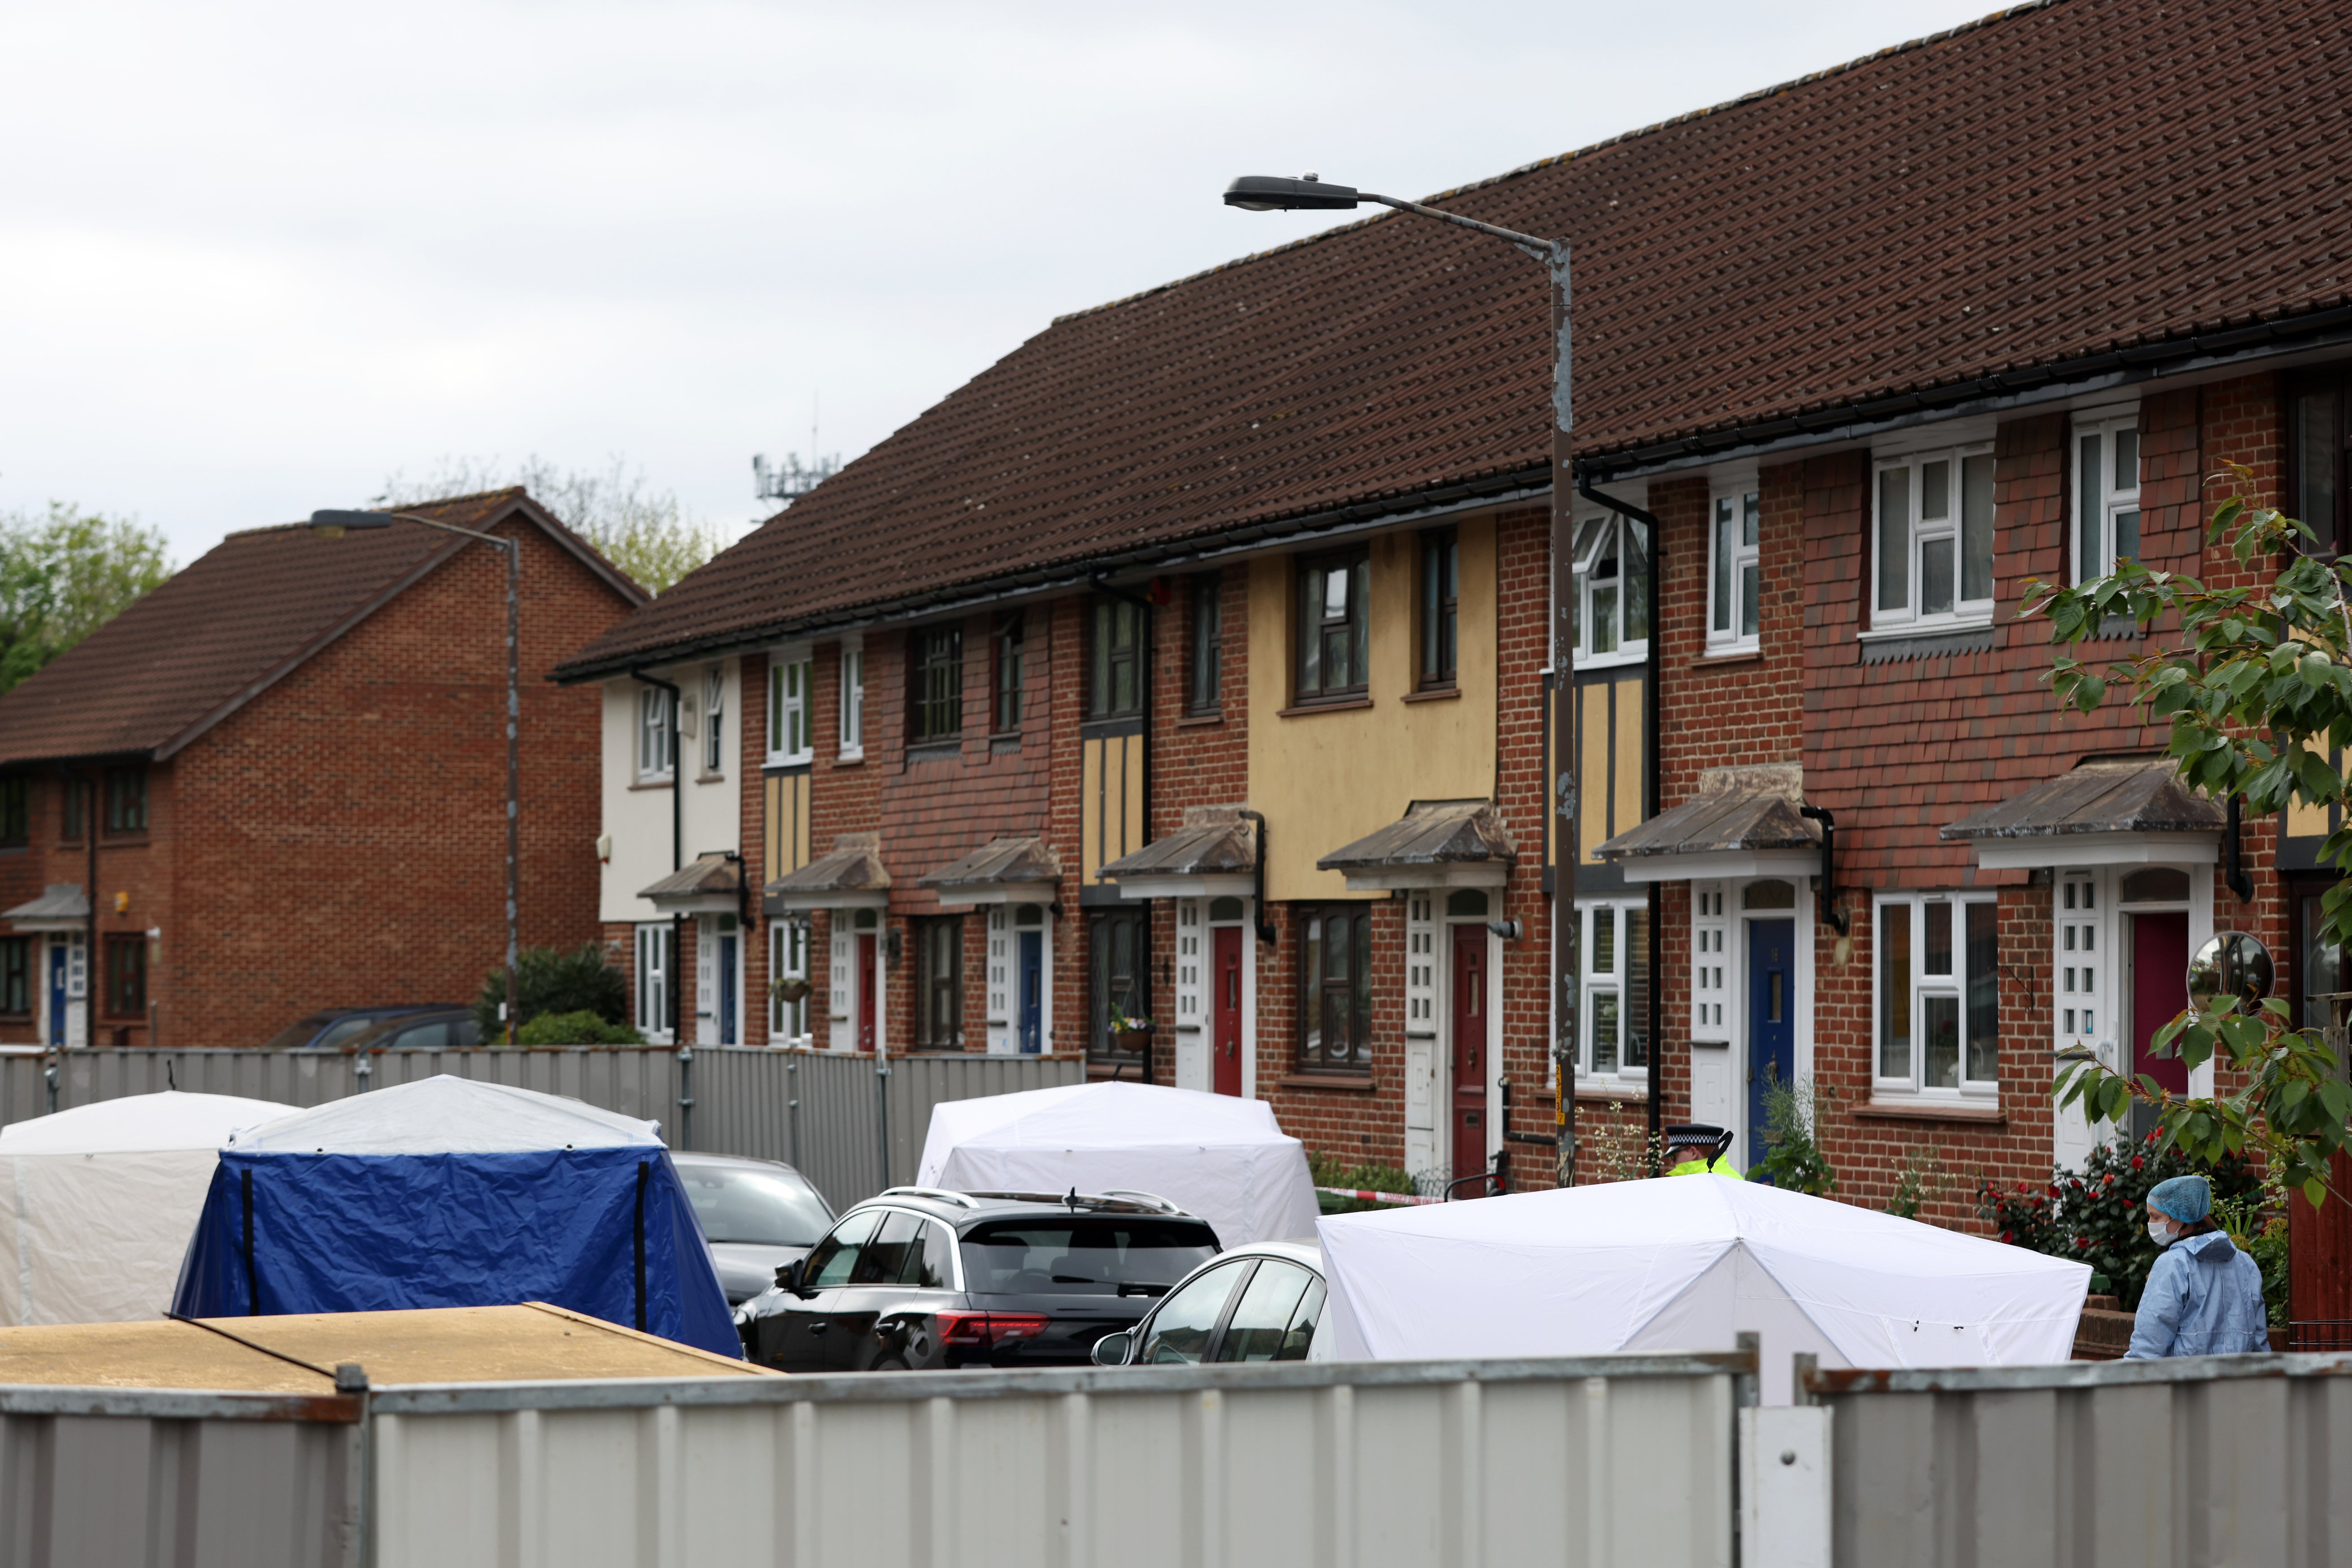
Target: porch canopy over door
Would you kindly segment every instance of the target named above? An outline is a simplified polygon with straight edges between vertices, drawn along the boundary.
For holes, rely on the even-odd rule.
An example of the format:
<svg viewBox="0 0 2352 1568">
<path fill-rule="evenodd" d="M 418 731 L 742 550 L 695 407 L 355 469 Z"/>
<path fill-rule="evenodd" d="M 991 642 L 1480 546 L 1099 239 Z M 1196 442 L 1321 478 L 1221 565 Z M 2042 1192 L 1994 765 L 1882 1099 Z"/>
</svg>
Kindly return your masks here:
<svg viewBox="0 0 2352 1568">
<path fill-rule="evenodd" d="M 1044 839 L 1034 837 L 1002 837 L 918 879 L 918 886 L 935 889 L 941 907 L 951 908 L 987 904 L 1050 904 L 1055 901 L 1060 874 L 1059 861 Z"/>
<path fill-rule="evenodd" d="M 887 910 L 892 879 L 883 861 L 878 833 L 838 835 L 833 851 L 764 886 L 762 910 L 769 918 L 821 910 L 869 909 Z"/>
<path fill-rule="evenodd" d="M 1318 869 L 1341 872 L 1349 892 L 1462 888 L 1498 888 L 1504 886 L 1517 857 L 1515 846 L 1491 803 L 1483 799 L 1412 801 L 1402 818 L 1318 859 Z"/>
<path fill-rule="evenodd" d="M 1100 868 L 1099 878 L 1116 884 L 1124 899 L 1251 897 L 1255 894 L 1257 855 L 1255 831 L 1235 807 L 1188 807 L 1182 827 Z"/>
<path fill-rule="evenodd" d="M 1599 845 L 1594 858 L 1617 865 L 1629 883 L 1811 875 L 1821 868 L 1821 837 L 1815 823 L 1802 816 L 1802 769 L 1798 763 L 1777 763 L 1710 769 L 1701 774 L 1699 793 L 1685 802 Z"/>
<path fill-rule="evenodd" d="M 1989 870 L 2150 864 L 2210 864 L 2218 861 L 2225 818 L 2220 806 L 2189 788 L 2169 759 L 2144 758 L 2088 762 L 1939 829 L 1943 840 L 1970 843 L 1979 867 Z"/>
</svg>

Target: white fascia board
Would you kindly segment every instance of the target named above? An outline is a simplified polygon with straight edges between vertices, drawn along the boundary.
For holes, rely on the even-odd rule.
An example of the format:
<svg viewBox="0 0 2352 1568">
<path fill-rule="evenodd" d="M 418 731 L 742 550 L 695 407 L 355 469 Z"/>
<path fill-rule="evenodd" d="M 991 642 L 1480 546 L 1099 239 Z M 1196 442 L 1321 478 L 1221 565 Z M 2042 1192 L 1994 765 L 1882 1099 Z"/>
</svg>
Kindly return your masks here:
<svg viewBox="0 0 2352 1568">
<path fill-rule="evenodd" d="M 1250 897 L 1255 894 L 1255 878 L 1246 873 L 1200 876 L 1134 877 L 1118 879 L 1115 883 L 1122 899 L 1136 900 L 1219 897 L 1223 896 Z"/>
<path fill-rule="evenodd" d="M 1032 883 L 982 884 L 936 889 L 938 901 L 942 908 L 1030 904 L 1051 904 L 1056 900 L 1057 886 L 1050 882 Z"/>
<path fill-rule="evenodd" d="M 1727 879 L 1770 876 L 1808 876 L 1819 872 L 1822 854 L 1818 847 L 1753 851 L 1729 851 L 1628 858 L 1616 862 L 1628 883 Z"/>
<path fill-rule="evenodd" d="M 888 895 L 887 890 L 871 891 L 831 892 L 766 895 L 763 900 L 780 913 L 794 914 L 830 910 L 887 910 Z"/>
<path fill-rule="evenodd" d="M 1972 841 L 1978 867 L 1997 870 L 2086 868 L 2152 864 L 2215 864 L 2221 855 L 2218 833 L 2140 833 L 2109 832 L 2004 839 L 1982 838 Z"/>
<path fill-rule="evenodd" d="M 1508 868 L 1490 861 L 1444 866 L 1397 868 L 1375 868 L 1343 871 L 1347 890 L 1370 892 L 1474 888 L 1498 889 L 1507 885 Z"/>
</svg>

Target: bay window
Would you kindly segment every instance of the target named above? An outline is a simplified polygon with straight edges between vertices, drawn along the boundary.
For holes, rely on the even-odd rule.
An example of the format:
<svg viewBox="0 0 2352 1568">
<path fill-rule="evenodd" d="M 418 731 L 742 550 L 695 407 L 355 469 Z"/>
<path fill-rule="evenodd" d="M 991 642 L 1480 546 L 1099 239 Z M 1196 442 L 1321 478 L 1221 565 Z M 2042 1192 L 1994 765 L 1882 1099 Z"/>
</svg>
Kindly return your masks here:
<svg viewBox="0 0 2352 1568">
<path fill-rule="evenodd" d="M 1984 622 L 1990 618 L 1993 595 L 1993 455 L 1990 449 L 1954 448 L 1882 462 L 1875 467 L 1872 624 L 1874 627 Z"/>
</svg>

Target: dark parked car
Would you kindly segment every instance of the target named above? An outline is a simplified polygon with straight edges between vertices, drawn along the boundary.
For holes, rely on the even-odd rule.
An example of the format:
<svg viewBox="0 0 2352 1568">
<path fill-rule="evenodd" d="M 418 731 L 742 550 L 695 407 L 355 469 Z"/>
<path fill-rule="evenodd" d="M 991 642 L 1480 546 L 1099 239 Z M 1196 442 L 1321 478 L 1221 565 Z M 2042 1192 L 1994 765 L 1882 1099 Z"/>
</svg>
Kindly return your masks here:
<svg viewBox="0 0 2352 1568">
<path fill-rule="evenodd" d="M 736 1306 L 772 1287 L 778 1268 L 804 1256 L 834 1223 L 834 1212 L 815 1187 L 791 1165 L 777 1162 L 704 1153 L 673 1152 L 672 1162 L 710 1247 L 730 1306 Z"/>
<path fill-rule="evenodd" d="M 1325 1359 L 1312 1355 L 1315 1332 L 1327 1298 L 1319 1244 L 1307 1240 L 1262 1242 L 1236 1248 L 1204 1264 L 1171 1290 L 1135 1331 L 1106 1336 L 1095 1346 L 1094 1362 L 1109 1366 Z"/>
<path fill-rule="evenodd" d="M 339 1049 L 350 1047 L 357 1036 L 388 1021 L 414 1020 L 421 1024 L 428 1014 L 443 1024 L 460 1017 L 466 1021 L 469 1038 L 463 1043 L 472 1044 L 472 1012 L 467 1006 L 444 1004 L 330 1008 L 319 1010 L 299 1019 L 266 1042 L 266 1049 Z"/>
<path fill-rule="evenodd" d="M 849 1210 L 806 1258 L 780 1270 L 777 1285 L 738 1311 L 748 1356 L 760 1363 L 795 1373 L 1087 1364 L 1097 1339 L 1134 1326 L 1157 1298 L 1219 1249 L 1208 1224 L 1148 1194 L 1056 1197 L 1034 1194 L 966 1194 L 895 1187 Z"/>
<path fill-rule="evenodd" d="M 438 1049 L 469 1047 L 481 1043 L 477 1018 L 470 1008 L 434 1008 L 378 1020 L 364 1029 L 336 1043 L 334 1047 L 356 1052 L 398 1048 L 423 1048 Z"/>
</svg>

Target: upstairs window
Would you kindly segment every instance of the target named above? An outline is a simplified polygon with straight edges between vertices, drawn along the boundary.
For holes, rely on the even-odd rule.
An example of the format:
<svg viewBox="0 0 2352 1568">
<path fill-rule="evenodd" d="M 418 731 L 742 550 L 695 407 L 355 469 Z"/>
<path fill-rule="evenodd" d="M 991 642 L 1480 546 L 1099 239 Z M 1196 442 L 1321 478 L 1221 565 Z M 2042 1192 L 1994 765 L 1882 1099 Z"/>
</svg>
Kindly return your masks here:
<svg viewBox="0 0 2352 1568">
<path fill-rule="evenodd" d="M 60 791 L 60 836 L 67 842 L 79 842 L 83 837 L 89 805 L 89 785 L 86 779 L 77 775 L 64 780 Z"/>
<path fill-rule="evenodd" d="M 1760 572 L 1760 492 L 1750 488 L 1714 497 L 1710 544 L 1708 644 L 1712 647 L 1757 647 L 1759 632 Z"/>
<path fill-rule="evenodd" d="M 1572 552 L 1578 587 L 1574 598 L 1576 649 L 1580 660 L 1627 662 L 1647 654 L 1649 554 L 1646 526 L 1633 520 L 1609 514 L 1587 518 L 1580 523 Z"/>
<path fill-rule="evenodd" d="M 1213 573 L 1193 579 L 1187 668 L 1187 711 L 1195 715 L 1219 712 L 1222 700 L 1222 616 L 1221 579 Z"/>
<path fill-rule="evenodd" d="M 1143 615 L 1139 607 L 1124 600 L 1102 598 L 1093 601 L 1090 630 L 1087 717 L 1091 721 L 1139 716 L 1143 709 L 1140 653 Z"/>
<path fill-rule="evenodd" d="M 0 847 L 23 847 L 30 842 L 30 779 L 21 775 L 0 777 Z"/>
<path fill-rule="evenodd" d="M 1447 529 L 1425 532 L 1421 539 L 1420 655 L 1419 684 L 1423 689 L 1438 689 L 1454 687 L 1457 676 L 1459 552 L 1457 531 Z"/>
<path fill-rule="evenodd" d="M 1299 634 L 1294 700 L 1300 703 L 1338 700 L 1363 694 L 1367 690 L 1369 552 L 1359 550 L 1301 561 L 1298 571 Z"/>
<path fill-rule="evenodd" d="M 842 647 L 841 666 L 839 731 L 839 753 L 843 760 L 856 760 L 863 756 L 863 710 L 865 695 L 864 665 L 862 643 L 846 642 Z"/>
<path fill-rule="evenodd" d="M 707 668 L 705 680 L 705 710 L 707 721 L 704 730 L 701 766 L 704 776 L 716 776 L 724 773 L 725 753 L 723 742 L 726 683 L 724 666 L 714 665 Z"/>
<path fill-rule="evenodd" d="M 105 776 L 105 832 L 110 836 L 133 835 L 147 832 L 149 823 L 147 771 L 141 766 L 110 768 Z"/>
<path fill-rule="evenodd" d="M 922 629 L 910 635 L 909 743 L 951 741 L 960 738 L 962 726 L 962 631 L 960 626 Z"/>
<path fill-rule="evenodd" d="M 1024 619 L 1020 612 L 999 618 L 993 638 L 994 679 L 994 707 L 992 731 L 998 734 L 1017 734 L 1022 726 L 1022 702 L 1024 674 Z"/>
<path fill-rule="evenodd" d="M 768 765 L 781 766 L 805 763 L 814 758 L 811 720 L 814 668 L 813 661 L 805 652 L 793 652 L 777 656 L 769 668 Z"/>
<path fill-rule="evenodd" d="M 2136 411 L 2124 416 L 2076 424 L 2074 582 L 2080 583 L 2110 574 L 2122 559 L 2140 559 L 2140 484 L 2139 434 Z"/>
<path fill-rule="evenodd" d="M 1879 464 L 1876 468 L 1873 626 L 1988 621 L 1992 610 L 1993 455 L 1988 448 L 1926 453 Z"/>
<path fill-rule="evenodd" d="M 675 758 L 670 692 L 663 688 L 642 688 L 638 699 L 637 773 L 641 782 L 667 781 L 674 775 Z"/>
<path fill-rule="evenodd" d="M 2344 363 L 2296 374 L 2289 379 L 2286 426 L 2290 474 L 2284 504 L 2290 514 L 2311 528 L 2322 550 L 2343 551 L 2347 538 L 2345 497 L 2348 448 L 2347 410 L 2352 404 L 2352 376 Z"/>
</svg>

